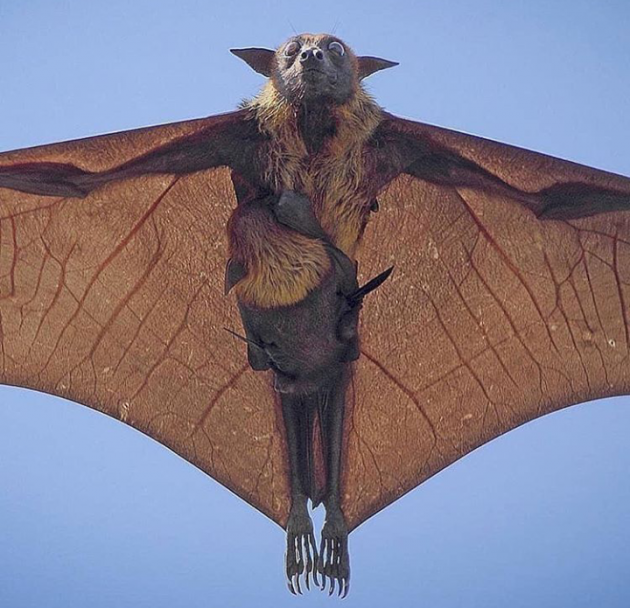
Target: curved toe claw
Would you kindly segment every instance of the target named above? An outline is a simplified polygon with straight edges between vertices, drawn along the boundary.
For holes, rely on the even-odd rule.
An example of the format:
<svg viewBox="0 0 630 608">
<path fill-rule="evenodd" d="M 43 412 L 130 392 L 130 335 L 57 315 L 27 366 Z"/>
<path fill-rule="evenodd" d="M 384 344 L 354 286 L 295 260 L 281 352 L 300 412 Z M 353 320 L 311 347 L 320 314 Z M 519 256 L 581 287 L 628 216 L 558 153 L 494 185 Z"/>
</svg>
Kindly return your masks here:
<svg viewBox="0 0 630 608">
<path fill-rule="evenodd" d="M 318 554 L 311 520 L 306 513 L 291 518 L 287 526 L 287 544 L 285 558 L 287 584 L 289 591 L 295 595 L 302 594 L 300 577 L 304 576 L 304 580 L 307 590 L 310 590 L 310 578 L 312 574 L 315 584 L 319 584 L 316 568 L 318 561 Z"/>
<path fill-rule="evenodd" d="M 350 583 L 350 572 L 348 546 L 348 532 L 342 517 L 331 517 L 323 527 L 319 558 L 317 562 L 317 570 L 322 577 L 321 590 L 325 590 L 328 583 L 328 594 L 332 596 L 336 588 L 338 596 L 343 598 L 348 595 Z"/>
</svg>

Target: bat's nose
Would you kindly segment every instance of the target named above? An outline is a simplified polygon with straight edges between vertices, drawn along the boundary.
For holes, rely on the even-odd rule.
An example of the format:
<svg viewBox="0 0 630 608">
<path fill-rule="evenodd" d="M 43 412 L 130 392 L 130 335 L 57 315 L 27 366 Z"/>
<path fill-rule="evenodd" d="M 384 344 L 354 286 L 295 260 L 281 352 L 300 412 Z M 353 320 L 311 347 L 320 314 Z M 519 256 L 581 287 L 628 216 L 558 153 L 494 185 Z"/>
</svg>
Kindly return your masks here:
<svg viewBox="0 0 630 608">
<path fill-rule="evenodd" d="M 316 64 L 324 59 L 324 55 L 322 50 L 317 47 L 312 47 L 304 49 L 300 52 L 300 61 L 303 65 L 312 64 Z"/>
</svg>

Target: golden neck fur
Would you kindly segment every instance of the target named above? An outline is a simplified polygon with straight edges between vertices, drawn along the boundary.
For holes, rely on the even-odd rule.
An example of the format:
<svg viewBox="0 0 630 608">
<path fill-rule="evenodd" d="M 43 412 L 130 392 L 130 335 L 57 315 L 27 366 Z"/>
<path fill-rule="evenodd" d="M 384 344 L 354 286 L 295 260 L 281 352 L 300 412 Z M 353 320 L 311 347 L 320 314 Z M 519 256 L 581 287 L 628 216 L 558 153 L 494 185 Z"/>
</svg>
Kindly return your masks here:
<svg viewBox="0 0 630 608">
<path fill-rule="evenodd" d="M 370 195 L 363 182 L 366 166 L 364 148 L 381 120 L 381 110 L 359 84 L 349 103 L 331 107 L 332 117 L 336 124 L 335 134 L 326 140 L 320 150 L 310 154 L 300 133 L 296 108 L 279 93 L 270 79 L 258 96 L 248 103 L 262 132 L 269 136 L 269 144 L 262 160 L 264 181 L 274 191 L 294 190 L 305 194 L 311 199 L 317 217 L 334 244 L 353 259 L 364 228 L 369 211 Z"/>
</svg>

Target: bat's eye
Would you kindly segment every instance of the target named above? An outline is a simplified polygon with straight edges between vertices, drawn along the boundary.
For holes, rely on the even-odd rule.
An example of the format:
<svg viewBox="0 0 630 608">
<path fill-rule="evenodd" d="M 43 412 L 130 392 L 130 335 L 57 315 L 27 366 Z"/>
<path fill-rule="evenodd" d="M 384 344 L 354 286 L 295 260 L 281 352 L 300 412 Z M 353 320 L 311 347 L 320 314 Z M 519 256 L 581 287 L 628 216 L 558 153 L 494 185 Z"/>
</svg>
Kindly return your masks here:
<svg viewBox="0 0 630 608">
<path fill-rule="evenodd" d="M 328 49 L 336 54 L 340 56 L 344 56 L 345 52 L 345 48 L 344 47 L 341 43 L 337 41 L 333 41 L 328 45 Z"/>
<path fill-rule="evenodd" d="M 284 52 L 285 56 L 290 57 L 295 56 L 301 48 L 299 43 L 296 41 L 291 41 L 286 47 Z"/>
</svg>

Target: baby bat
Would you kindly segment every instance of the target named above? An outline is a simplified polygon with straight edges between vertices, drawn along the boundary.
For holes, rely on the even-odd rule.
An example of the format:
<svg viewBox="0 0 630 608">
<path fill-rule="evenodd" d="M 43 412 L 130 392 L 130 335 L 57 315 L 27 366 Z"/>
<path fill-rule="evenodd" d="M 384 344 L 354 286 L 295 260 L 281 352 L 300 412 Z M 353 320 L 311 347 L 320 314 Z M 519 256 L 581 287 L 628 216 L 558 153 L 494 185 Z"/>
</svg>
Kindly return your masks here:
<svg viewBox="0 0 630 608">
<path fill-rule="evenodd" d="M 277 50 L 243 49 L 234 52 L 269 80 L 259 95 L 235 112 L 205 119 L 0 155 L 0 204 L 4 227 L 0 297 L 2 381 L 68 397 L 117 417 L 166 444 L 287 528 L 287 574 L 291 591 L 300 591 L 300 576 L 328 579 L 330 592 L 348 593 L 349 584 L 348 531 L 453 461 L 496 436 L 535 417 L 587 399 L 629 392 L 628 280 L 630 180 L 489 141 L 397 118 L 382 110 L 362 89 L 361 79 L 394 63 L 371 57 L 358 57 L 334 35 L 296 35 Z M 236 311 L 222 293 L 233 288 L 245 330 L 249 365 L 222 328 L 233 325 Z M 327 516 L 318 550 L 306 508 L 307 499 L 325 502 Z M 358 332 L 358 311 L 364 295 L 384 280 L 393 260 L 397 271 L 366 307 Z M 355 260 L 376 280 L 359 289 Z M 380 209 L 379 222 L 363 236 L 372 213 Z"/>
</svg>

